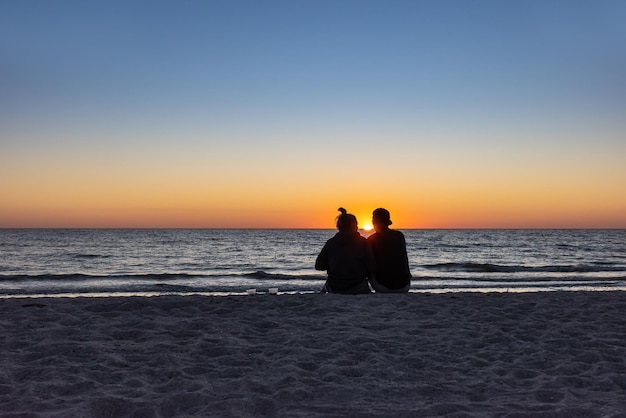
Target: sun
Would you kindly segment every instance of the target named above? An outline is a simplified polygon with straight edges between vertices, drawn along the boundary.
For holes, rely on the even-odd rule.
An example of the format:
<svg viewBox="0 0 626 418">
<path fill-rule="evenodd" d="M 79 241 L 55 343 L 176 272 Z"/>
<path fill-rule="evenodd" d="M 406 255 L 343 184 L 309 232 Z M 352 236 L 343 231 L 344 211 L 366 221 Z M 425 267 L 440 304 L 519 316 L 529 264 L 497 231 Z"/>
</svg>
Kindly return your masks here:
<svg viewBox="0 0 626 418">
<path fill-rule="evenodd" d="M 364 231 L 368 231 L 368 232 L 372 230 L 373 230 L 373 226 L 369 223 L 365 223 L 362 228 Z"/>
</svg>

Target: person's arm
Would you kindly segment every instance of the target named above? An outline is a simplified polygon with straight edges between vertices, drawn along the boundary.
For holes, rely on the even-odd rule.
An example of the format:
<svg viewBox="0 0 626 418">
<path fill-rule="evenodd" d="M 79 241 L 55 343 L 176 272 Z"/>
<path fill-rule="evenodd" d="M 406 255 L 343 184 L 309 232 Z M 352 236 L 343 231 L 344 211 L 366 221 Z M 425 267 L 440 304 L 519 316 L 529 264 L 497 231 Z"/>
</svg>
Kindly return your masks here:
<svg viewBox="0 0 626 418">
<path fill-rule="evenodd" d="M 376 266 L 374 254 L 371 246 L 370 242 L 366 242 L 366 266 L 368 273 L 368 279 L 370 283 L 374 283 L 376 280 Z"/>
<path fill-rule="evenodd" d="M 327 245 L 325 244 L 316 259 L 315 264 L 315 269 L 318 270 L 327 270 L 328 268 L 328 252 Z"/>
<path fill-rule="evenodd" d="M 404 235 L 405 234 L 401 234 L 402 238 L 402 242 L 403 246 L 404 254 L 405 267 L 407 276 L 409 279 L 412 277 L 409 264 L 407 251 L 406 246 L 406 241 Z"/>
</svg>

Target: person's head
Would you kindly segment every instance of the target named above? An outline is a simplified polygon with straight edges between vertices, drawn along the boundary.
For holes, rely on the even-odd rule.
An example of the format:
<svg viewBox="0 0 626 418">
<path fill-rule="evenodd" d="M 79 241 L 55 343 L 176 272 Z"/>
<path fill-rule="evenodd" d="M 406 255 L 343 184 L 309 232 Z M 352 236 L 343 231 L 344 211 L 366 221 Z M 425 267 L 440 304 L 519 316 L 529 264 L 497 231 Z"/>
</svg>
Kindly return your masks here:
<svg viewBox="0 0 626 418">
<path fill-rule="evenodd" d="M 373 211 L 372 223 L 376 231 L 386 229 L 393 223 L 390 219 L 390 215 L 389 211 L 383 208 L 378 208 Z"/>
<path fill-rule="evenodd" d="M 354 215 L 347 213 L 346 209 L 341 207 L 338 209 L 341 213 L 336 219 L 336 226 L 339 231 L 358 231 L 358 223 L 356 218 Z"/>
</svg>

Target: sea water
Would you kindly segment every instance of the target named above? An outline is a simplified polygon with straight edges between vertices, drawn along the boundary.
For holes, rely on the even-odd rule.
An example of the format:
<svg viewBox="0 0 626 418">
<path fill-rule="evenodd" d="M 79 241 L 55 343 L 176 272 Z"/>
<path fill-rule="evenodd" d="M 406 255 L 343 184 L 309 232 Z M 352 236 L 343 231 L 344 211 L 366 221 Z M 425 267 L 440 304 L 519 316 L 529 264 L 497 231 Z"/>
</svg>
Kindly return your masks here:
<svg viewBox="0 0 626 418">
<path fill-rule="evenodd" d="M 313 270 L 315 259 L 326 240 L 332 237 L 336 231 L 323 229 L 0 229 L 0 297 L 12 297 L 20 295 L 96 296 L 184 294 L 246 294 L 249 289 L 256 289 L 255 294 L 268 293 L 269 288 L 278 288 L 278 293 L 296 293 L 319 292 L 324 282 L 326 273 Z M 412 276 L 411 292 L 590 290 L 626 290 L 626 230 L 416 230 L 404 230 Z"/>
</svg>

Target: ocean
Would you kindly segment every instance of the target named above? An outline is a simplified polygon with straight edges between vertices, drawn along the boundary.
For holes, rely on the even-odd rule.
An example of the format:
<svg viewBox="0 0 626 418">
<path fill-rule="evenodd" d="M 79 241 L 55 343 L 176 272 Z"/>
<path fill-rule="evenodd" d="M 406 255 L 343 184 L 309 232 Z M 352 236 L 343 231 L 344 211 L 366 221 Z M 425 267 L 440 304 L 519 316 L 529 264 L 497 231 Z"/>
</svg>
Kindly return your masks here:
<svg viewBox="0 0 626 418">
<path fill-rule="evenodd" d="M 150 296 L 170 294 L 196 294 L 219 295 L 245 294 L 253 288 L 257 294 L 267 293 L 269 288 L 278 288 L 279 293 L 314 293 L 320 291 L 325 279 L 325 273 L 314 270 L 314 261 L 326 240 L 336 232 L 329 229 L 0 229 L 0 297 L 39 296 Z M 574 291 L 601 290 L 626 290 L 626 230 L 462 230 L 404 229 L 413 281 L 410 292 L 508 292 L 569 290 Z"/>
</svg>

